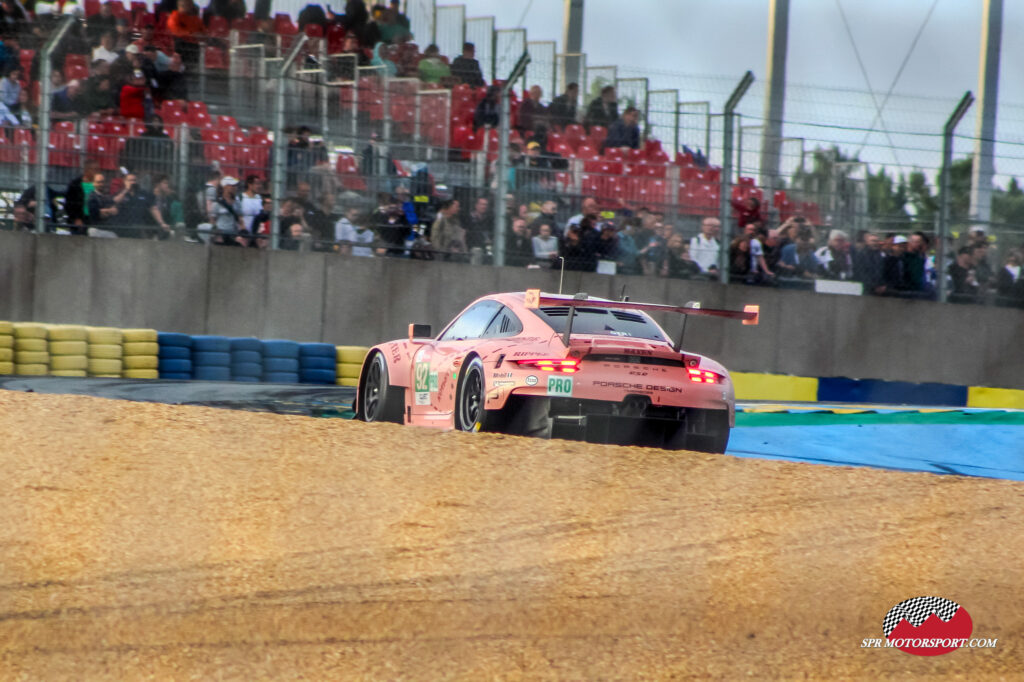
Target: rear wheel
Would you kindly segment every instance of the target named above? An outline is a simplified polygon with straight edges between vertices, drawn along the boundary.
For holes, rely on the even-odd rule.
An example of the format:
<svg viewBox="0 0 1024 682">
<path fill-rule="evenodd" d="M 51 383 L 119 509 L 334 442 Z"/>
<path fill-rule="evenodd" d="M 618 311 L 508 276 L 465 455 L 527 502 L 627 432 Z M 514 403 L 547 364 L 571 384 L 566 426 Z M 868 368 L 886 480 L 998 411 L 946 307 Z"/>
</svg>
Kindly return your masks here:
<svg viewBox="0 0 1024 682">
<path fill-rule="evenodd" d="M 404 423 L 403 412 L 405 408 L 405 390 L 401 387 L 390 385 L 387 364 L 382 353 L 376 352 L 367 365 L 360 389 L 360 418 L 367 422 L 383 422 Z"/>
<path fill-rule="evenodd" d="M 482 430 L 487 415 L 484 408 L 485 392 L 485 385 L 483 365 L 479 358 L 474 358 L 465 365 L 457 394 L 455 409 L 455 426 L 456 430 L 473 432 Z"/>
<path fill-rule="evenodd" d="M 455 429 L 465 431 L 477 431 L 498 432 L 513 435 L 546 438 L 551 437 L 550 403 L 549 399 L 541 397 L 510 396 L 501 410 L 486 410 L 484 406 L 486 395 L 486 386 L 482 361 L 478 358 L 474 358 L 465 365 L 456 401 L 455 416 Z"/>
</svg>

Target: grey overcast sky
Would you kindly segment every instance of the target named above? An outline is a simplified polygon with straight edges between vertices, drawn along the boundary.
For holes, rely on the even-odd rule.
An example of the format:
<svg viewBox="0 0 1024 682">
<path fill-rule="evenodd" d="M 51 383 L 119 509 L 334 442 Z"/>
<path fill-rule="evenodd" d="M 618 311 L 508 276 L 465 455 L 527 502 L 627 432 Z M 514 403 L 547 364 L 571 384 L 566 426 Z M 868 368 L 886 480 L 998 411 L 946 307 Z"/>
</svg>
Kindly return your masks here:
<svg viewBox="0 0 1024 682">
<path fill-rule="evenodd" d="M 744 71 L 750 69 L 763 82 L 767 50 L 769 0 L 586 0 L 583 48 L 590 65 L 619 65 L 621 76 L 651 75 L 651 87 L 680 88 L 680 99 L 708 99 L 716 111 Z M 935 0 L 792 0 L 789 32 L 787 121 L 825 124 L 811 128 L 788 124 L 786 133 L 822 143 L 834 141 L 852 150 L 858 148 L 865 133 L 847 129 L 871 127 L 875 111 L 840 11 L 841 4 L 872 88 L 882 100 Z M 872 134 L 861 157 L 883 164 L 932 168 L 939 164 L 937 139 L 909 134 L 938 132 L 965 90 L 977 91 L 983 0 L 938 0 L 884 112 L 893 143 L 881 132 Z M 1018 65 L 1024 60 L 1024 43 L 1015 39 L 1024 29 L 1024 1 L 1005 0 L 999 113 L 997 170 L 1002 174 L 1024 175 L 1024 136 L 1024 85 Z M 556 40 L 562 51 L 564 2 L 555 0 L 464 0 L 467 17 L 495 15 L 498 28 L 525 27 L 530 40 Z M 743 115 L 759 118 L 763 101 L 756 87 L 740 107 Z M 967 137 L 975 134 L 973 110 L 957 131 Z M 956 154 L 969 153 L 973 142 L 963 139 L 957 141 Z"/>
</svg>

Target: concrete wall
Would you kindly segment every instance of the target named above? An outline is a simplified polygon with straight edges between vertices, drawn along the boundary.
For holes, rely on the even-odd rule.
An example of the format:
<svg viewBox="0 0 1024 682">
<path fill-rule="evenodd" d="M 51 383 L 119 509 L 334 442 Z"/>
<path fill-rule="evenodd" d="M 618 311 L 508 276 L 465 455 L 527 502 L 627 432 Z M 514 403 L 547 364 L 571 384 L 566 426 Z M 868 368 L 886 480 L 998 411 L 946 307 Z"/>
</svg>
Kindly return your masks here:
<svg viewBox="0 0 1024 682">
<path fill-rule="evenodd" d="M 152 327 L 163 330 L 368 345 L 404 335 L 408 322 L 428 323 L 439 329 L 476 296 L 535 287 L 557 292 L 559 272 L 483 267 L 430 262 L 346 257 L 329 254 L 306 254 L 120 239 L 110 240 L 0 232 L 0 319 Z M 729 321 L 695 318 L 688 322 L 686 348 L 718 358 L 733 370 L 813 376 L 835 376 L 1017 388 L 1024 387 L 1024 312 L 1011 309 L 818 294 L 655 278 L 615 277 L 566 272 L 564 290 L 618 299 L 624 285 L 631 300 L 670 303 L 698 300 L 706 307 L 740 308 L 747 303 L 761 304 L 761 324 L 755 328 Z M 678 333 L 681 317 L 661 321 L 672 335 Z"/>
</svg>

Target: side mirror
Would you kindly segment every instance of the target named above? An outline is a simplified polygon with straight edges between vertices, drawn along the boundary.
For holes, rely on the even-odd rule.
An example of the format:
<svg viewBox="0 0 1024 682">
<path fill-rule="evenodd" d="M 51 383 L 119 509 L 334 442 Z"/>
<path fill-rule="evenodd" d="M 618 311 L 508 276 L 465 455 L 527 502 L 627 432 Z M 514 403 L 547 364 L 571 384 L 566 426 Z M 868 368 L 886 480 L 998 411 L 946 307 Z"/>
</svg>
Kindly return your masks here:
<svg viewBox="0 0 1024 682">
<path fill-rule="evenodd" d="M 409 334 L 409 340 L 413 341 L 417 339 L 432 339 L 432 330 L 430 325 L 424 324 L 414 324 L 409 324 L 408 330 Z"/>
</svg>

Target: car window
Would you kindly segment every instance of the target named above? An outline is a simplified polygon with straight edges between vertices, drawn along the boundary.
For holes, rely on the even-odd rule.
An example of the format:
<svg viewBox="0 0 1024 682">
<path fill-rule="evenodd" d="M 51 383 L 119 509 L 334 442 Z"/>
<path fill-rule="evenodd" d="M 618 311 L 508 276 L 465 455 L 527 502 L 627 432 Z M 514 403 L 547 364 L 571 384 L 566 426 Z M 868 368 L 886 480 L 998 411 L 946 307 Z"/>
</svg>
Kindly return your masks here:
<svg viewBox="0 0 1024 682">
<path fill-rule="evenodd" d="M 636 338 L 659 341 L 667 341 L 651 319 L 641 312 L 599 308 L 576 307 L 572 330 L 574 334 L 589 334 Z M 541 307 L 533 311 L 558 334 L 563 334 L 568 320 L 569 306 Z"/>
<path fill-rule="evenodd" d="M 503 307 L 501 303 L 491 300 L 484 300 L 473 305 L 458 317 L 454 321 L 438 340 L 446 341 L 472 339 L 480 338 L 501 307 Z"/>
<path fill-rule="evenodd" d="M 491 322 L 483 334 L 483 338 L 492 338 L 514 336 L 522 332 L 523 328 L 521 321 L 518 318 L 511 310 L 503 306 Z"/>
</svg>

